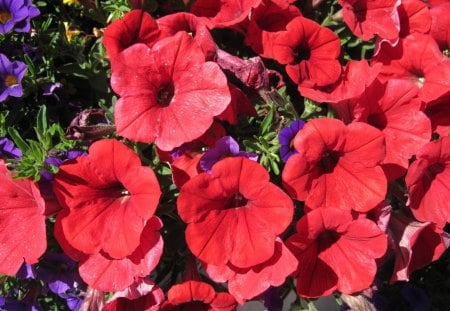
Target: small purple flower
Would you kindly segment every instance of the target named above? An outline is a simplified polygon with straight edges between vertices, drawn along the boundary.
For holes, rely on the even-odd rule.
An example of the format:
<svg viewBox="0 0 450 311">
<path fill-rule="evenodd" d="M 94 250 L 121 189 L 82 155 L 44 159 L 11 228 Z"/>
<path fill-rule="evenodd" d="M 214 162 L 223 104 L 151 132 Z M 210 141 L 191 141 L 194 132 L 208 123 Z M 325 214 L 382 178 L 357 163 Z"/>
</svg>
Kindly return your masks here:
<svg viewBox="0 0 450 311">
<path fill-rule="evenodd" d="M 40 279 L 47 283 L 49 289 L 54 293 L 60 295 L 78 287 L 81 281 L 78 272 L 76 263 L 63 253 L 46 253 L 41 260 L 37 269 L 37 274 Z"/>
<path fill-rule="evenodd" d="M 25 74 L 27 67 L 25 63 L 19 61 L 15 61 L 11 62 L 4 54 L 0 54 L 0 103 L 6 100 L 8 96 L 21 97 L 23 93 L 22 88 L 21 82 Z"/>
<path fill-rule="evenodd" d="M 71 293 L 66 293 L 64 294 L 59 294 L 58 296 L 66 300 L 67 305 L 70 310 L 72 311 L 76 311 L 80 310 L 83 302 L 83 299 L 76 295 Z"/>
<path fill-rule="evenodd" d="M 18 160 L 22 157 L 22 153 L 20 149 L 16 147 L 12 141 L 5 137 L 0 137 L 0 158 L 4 157 L 13 159 Z"/>
<path fill-rule="evenodd" d="M 401 296 L 406 300 L 407 300 L 411 307 L 415 311 L 421 311 L 430 310 L 431 306 L 431 303 L 429 298 L 425 291 L 412 283 L 405 283 L 402 287 L 401 292 Z"/>
<path fill-rule="evenodd" d="M 31 28 L 30 21 L 33 18 L 39 15 L 40 11 L 32 5 L 31 0 L 0 0 L 0 33 L 6 33 L 12 30 L 19 32 L 29 32 Z"/>
<path fill-rule="evenodd" d="M 269 287 L 263 294 L 264 301 L 264 305 L 267 309 L 269 311 L 281 311 L 283 307 L 283 301 L 280 296 L 276 287 Z"/>
<path fill-rule="evenodd" d="M 292 141 L 295 136 L 299 130 L 303 128 L 305 122 L 301 120 L 294 120 L 289 126 L 282 129 L 279 134 L 278 138 L 281 145 L 280 153 L 281 159 L 282 157 L 283 162 L 287 162 L 290 156 L 297 153 L 297 152 L 293 147 Z"/>
<path fill-rule="evenodd" d="M 58 82 L 54 82 L 56 83 L 48 83 L 43 86 L 43 95 L 46 96 L 52 96 L 58 101 L 60 101 L 60 99 L 57 93 L 57 91 L 61 89 L 62 88 L 62 84 Z"/>
<path fill-rule="evenodd" d="M 258 160 L 258 155 L 251 153 L 244 152 L 239 150 L 239 146 L 237 142 L 230 136 L 225 136 L 216 141 L 215 145 L 207 151 L 200 159 L 199 164 L 202 170 L 209 173 L 213 165 L 221 159 L 230 156 L 238 156 L 245 157 L 251 160 L 256 161 Z"/>
<path fill-rule="evenodd" d="M 24 262 L 16 274 L 16 277 L 20 279 L 35 279 L 36 276 L 33 265 Z"/>
</svg>

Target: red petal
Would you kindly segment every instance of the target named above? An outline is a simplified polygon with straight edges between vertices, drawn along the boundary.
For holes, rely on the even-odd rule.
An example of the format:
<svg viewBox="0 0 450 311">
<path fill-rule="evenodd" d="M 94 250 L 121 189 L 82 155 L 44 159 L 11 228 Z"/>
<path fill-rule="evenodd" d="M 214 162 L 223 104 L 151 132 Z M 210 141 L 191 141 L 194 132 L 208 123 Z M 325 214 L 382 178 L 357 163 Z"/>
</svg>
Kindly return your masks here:
<svg viewBox="0 0 450 311">
<path fill-rule="evenodd" d="M 47 245 L 46 239 L 45 212 L 45 204 L 36 185 L 30 179 L 13 179 L 11 172 L 9 172 L 3 160 L 0 159 L 0 226 L 1 230 L 0 235 L 0 273 L 12 276 L 15 275 L 24 261 L 30 264 L 36 263 L 45 250 Z"/>
</svg>

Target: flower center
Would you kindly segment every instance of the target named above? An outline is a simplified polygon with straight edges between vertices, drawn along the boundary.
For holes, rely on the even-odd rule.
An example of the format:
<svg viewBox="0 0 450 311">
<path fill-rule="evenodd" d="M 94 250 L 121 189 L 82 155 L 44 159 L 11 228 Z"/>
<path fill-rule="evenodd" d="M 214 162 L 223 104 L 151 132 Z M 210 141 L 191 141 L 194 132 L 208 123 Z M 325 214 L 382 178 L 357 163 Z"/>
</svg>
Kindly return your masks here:
<svg viewBox="0 0 450 311">
<path fill-rule="evenodd" d="M 383 114 L 371 114 L 373 115 L 369 115 L 368 118 L 367 122 L 371 125 L 381 130 L 382 130 L 386 127 L 387 123 L 387 120 L 385 115 Z"/>
<path fill-rule="evenodd" d="M 321 161 L 320 159 L 319 164 L 322 168 L 324 173 L 329 173 L 333 171 L 339 159 L 339 153 L 334 151 L 326 151 L 322 156 Z"/>
<path fill-rule="evenodd" d="M 305 46 L 300 46 L 295 50 L 294 57 L 294 63 L 299 63 L 304 60 L 309 60 L 311 56 L 311 52 L 309 48 Z"/>
<path fill-rule="evenodd" d="M 12 19 L 12 16 L 10 12 L 8 11 L 1 10 L 0 13 L 0 22 L 1 24 L 5 24 L 10 20 Z"/>
<path fill-rule="evenodd" d="M 227 206 L 227 208 L 233 208 L 242 207 L 246 205 L 248 201 L 240 192 L 236 192 L 229 200 Z"/>
<path fill-rule="evenodd" d="M 4 84 L 6 87 L 10 87 L 11 86 L 16 85 L 18 84 L 18 80 L 17 80 L 16 76 L 9 74 L 4 78 Z"/>
<path fill-rule="evenodd" d="M 170 103 L 174 95 L 174 86 L 172 82 L 169 83 L 165 85 L 160 88 L 157 94 L 157 101 L 160 105 L 164 106 L 168 106 Z"/>
<path fill-rule="evenodd" d="M 318 244 L 319 248 L 319 252 L 320 252 L 328 248 L 336 242 L 339 238 L 339 234 L 334 231 L 330 230 L 325 230 L 327 231 L 322 232 L 317 239 Z"/>
</svg>

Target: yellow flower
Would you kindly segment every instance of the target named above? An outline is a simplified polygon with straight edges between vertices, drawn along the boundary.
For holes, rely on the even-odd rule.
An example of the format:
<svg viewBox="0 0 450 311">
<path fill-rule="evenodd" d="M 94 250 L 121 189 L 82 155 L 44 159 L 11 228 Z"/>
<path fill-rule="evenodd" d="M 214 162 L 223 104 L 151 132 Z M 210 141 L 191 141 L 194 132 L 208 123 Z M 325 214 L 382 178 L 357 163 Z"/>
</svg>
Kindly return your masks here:
<svg viewBox="0 0 450 311">
<path fill-rule="evenodd" d="M 64 22 L 65 31 L 66 39 L 70 44 L 74 36 L 77 36 L 81 34 L 81 31 L 72 26 L 71 25 L 70 27 L 68 22 Z M 67 0 L 63 0 L 65 1 Z"/>
<path fill-rule="evenodd" d="M 71 5 L 75 6 L 76 5 L 80 5 L 80 1 L 78 0 L 63 0 L 63 4 Z"/>
</svg>

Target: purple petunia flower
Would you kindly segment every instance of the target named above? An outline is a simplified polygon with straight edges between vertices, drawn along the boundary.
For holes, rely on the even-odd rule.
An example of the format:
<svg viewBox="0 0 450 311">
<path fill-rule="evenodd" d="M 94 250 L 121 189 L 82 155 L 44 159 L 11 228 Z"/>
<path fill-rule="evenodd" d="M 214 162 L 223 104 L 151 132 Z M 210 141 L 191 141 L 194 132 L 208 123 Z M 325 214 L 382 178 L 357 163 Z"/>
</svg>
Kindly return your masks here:
<svg viewBox="0 0 450 311">
<path fill-rule="evenodd" d="M 293 148 L 292 141 L 295 136 L 299 130 L 303 128 L 305 122 L 301 120 L 295 120 L 287 127 L 282 129 L 279 134 L 278 138 L 281 145 L 280 153 L 281 159 L 282 157 L 283 162 L 287 162 L 290 156 L 297 153 L 297 151 Z"/>
<path fill-rule="evenodd" d="M 16 277 L 20 279 L 35 279 L 36 275 L 35 276 L 34 266 L 25 262 L 24 262 L 16 274 Z"/>
<path fill-rule="evenodd" d="M 199 162 L 199 165 L 203 171 L 207 172 L 211 172 L 212 166 L 221 159 L 228 156 L 238 156 L 245 157 L 251 160 L 256 161 L 258 160 L 258 155 L 251 153 L 244 152 L 239 150 L 239 146 L 237 142 L 230 136 L 225 136 L 216 141 L 215 145 L 207 151 L 201 158 Z"/>
<path fill-rule="evenodd" d="M 19 32 L 29 32 L 31 28 L 30 21 L 33 18 L 39 15 L 40 13 L 39 9 L 32 5 L 31 0 L 0 0 L 0 33 L 6 33 L 12 30 Z"/>
<path fill-rule="evenodd" d="M 16 147 L 12 141 L 5 137 L 0 137 L 0 158 L 4 157 L 13 159 L 18 160 L 22 157 L 22 153 L 20 149 Z"/>
<path fill-rule="evenodd" d="M 0 54 L 0 103 L 6 100 L 8 96 L 21 97 L 23 93 L 22 88 L 21 82 L 25 74 L 27 67 L 25 63 L 19 61 L 15 61 L 11 62 L 4 54 Z"/>
</svg>

